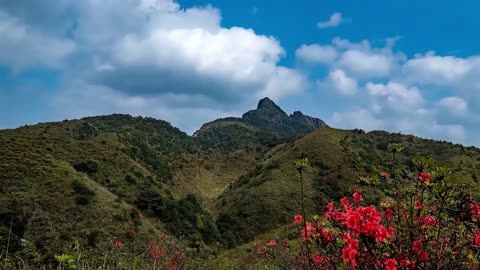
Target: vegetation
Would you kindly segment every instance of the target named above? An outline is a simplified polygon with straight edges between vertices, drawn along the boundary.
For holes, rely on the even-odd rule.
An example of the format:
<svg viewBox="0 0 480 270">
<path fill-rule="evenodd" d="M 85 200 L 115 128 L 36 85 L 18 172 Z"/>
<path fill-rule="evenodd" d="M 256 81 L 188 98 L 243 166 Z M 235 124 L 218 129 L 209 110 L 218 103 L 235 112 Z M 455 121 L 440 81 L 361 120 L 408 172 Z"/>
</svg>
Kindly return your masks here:
<svg viewBox="0 0 480 270">
<path fill-rule="evenodd" d="M 248 262 L 252 267 L 259 267 L 249 250 L 257 250 L 273 237 L 286 240 L 292 251 L 299 247 L 297 227 L 291 225 L 291 217 L 300 213 L 303 201 L 310 224 L 320 221 L 310 217 L 308 213 L 324 214 L 325 205 L 351 195 L 357 185 L 363 206 L 373 205 L 384 215 L 383 200 L 394 197 L 392 190 L 410 191 L 419 187 L 405 185 L 414 182 L 411 173 L 419 173 L 418 162 L 428 163 L 432 179 L 437 179 L 434 173 L 437 167 L 449 166 L 448 185 L 468 188 L 473 195 L 479 191 L 480 149 L 380 131 L 366 133 L 360 130 L 341 130 L 325 127 L 311 132 L 313 126 L 290 121 L 315 121 L 297 113 L 291 117 L 267 102 L 240 120 L 235 118 L 219 120 L 206 125 L 191 137 L 164 121 L 125 115 L 100 116 L 54 123 L 45 123 L 0 132 L 0 267 L 25 264 L 34 269 L 41 266 L 86 269 L 112 268 L 125 269 L 147 269 L 168 267 L 173 259 L 177 267 L 200 269 L 236 268 Z M 309 157 L 309 165 L 302 169 L 303 199 L 297 165 L 292 161 Z M 154 261 L 149 252 L 156 242 L 160 256 Z M 389 172 L 390 178 L 382 182 L 381 172 Z M 275 260 L 257 262 L 275 267 Z M 262 128 L 267 120 L 273 118 L 272 125 Z M 424 203 L 434 203 L 431 193 Z M 450 217 L 445 213 L 443 223 Z M 344 246 L 338 242 L 337 251 Z M 399 255 L 389 251 L 392 258 Z M 392 160 L 392 149 L 397 149 Z M 328 229 L 339 229 L 332 224 Z"/>
</svg>

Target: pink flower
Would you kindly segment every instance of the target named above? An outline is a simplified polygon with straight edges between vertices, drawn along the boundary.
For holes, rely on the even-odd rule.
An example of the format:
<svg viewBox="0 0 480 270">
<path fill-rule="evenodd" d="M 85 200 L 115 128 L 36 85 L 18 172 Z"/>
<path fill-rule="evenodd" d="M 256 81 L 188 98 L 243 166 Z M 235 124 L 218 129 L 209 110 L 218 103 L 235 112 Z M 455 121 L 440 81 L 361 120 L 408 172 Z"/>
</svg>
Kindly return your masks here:
<svg viewBox="0 0 480 270">
<path fill-rule="evenodd" d="M 381 172 L 380 175 L 382 178 L 388 178 L 389 176 L 390 175 L 386 172 Z"/>
<path fill-rule="evenodd" d="M 419 175 L 419 180 L 423 182 L 430 182 L 430 174 L 427 172 L 421 172 Z"/>
<path fill-rule="evenodd" d="M 298 225 L 299 224 L 302 222 L 302 215 L 295 215 L 294 218 L 294 223 Z"/>
<path fill-rule="evenodd" d="M 396 270 L 397 268 L 397 263 L 396 259 L 392 258 L 394 259 L 388 259 L 385 263 L 385 270 Z"/>
<path fill-rule="evenodd" d="M 268 244 L 270 247 L 275 247 L 277 243 L 276 240 L 273 239 L 269 241 Z"/>
</svg>

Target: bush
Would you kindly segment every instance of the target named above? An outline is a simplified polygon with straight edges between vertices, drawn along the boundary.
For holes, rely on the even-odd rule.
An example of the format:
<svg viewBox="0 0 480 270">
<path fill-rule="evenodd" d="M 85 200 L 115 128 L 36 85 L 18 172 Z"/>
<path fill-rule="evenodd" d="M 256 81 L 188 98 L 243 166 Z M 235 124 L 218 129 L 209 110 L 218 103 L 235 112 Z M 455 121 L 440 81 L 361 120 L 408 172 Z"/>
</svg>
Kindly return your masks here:
<svg viewBox="0 0 480 270">
<path fill-rule="evenodd" d="M 74 169 L 78 172 L 83 172 L 88 174 L 92 174 L 98 172 L 99 168 L 99 166 L 97 162 L 92 160 L 88 160 L 86 161 L 82 161 L 77 163 L 73 165 Z"/>
<path fill-rule="evenodd" d="M 72 187 L 76 194 L 75 200 L 76 204 L 81 205 L 87 205 L 91 203 L 92 202 L 95 195 L 95 192 L 93 191 L 84 184 L 78 180 L 76 180 L 72 183 Z"/>
</svg>

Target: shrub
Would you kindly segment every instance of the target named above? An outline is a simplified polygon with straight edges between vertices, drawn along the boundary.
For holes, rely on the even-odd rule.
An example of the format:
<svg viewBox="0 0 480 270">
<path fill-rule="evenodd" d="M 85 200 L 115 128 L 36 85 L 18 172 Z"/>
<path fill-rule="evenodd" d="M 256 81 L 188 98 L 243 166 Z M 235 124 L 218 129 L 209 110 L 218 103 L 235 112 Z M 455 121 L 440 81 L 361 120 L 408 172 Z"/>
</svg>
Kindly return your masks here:
<svg viewBox="0 0 480 270">
<path fill-rule="evenodd" d="M 87 205 L 91 203 L 92 202 L 95 195 L 95 192 L 88 188 L 85 184 L 78 180 L 76 180 L 72 183 L 72 187 L 76 194 L 75 201 L 78 205 Z"/>
<path fill-rule="evenodd" d="M 99 168 L 99 166 L 97 162 L 92 160 L 88 160 L 86 161 L 82 161 L 77 163 L 73 165 L 74 169 L 78 172 L 83 172 L 88 174 L 92 174 L 98 172 Z"/>
</svg>

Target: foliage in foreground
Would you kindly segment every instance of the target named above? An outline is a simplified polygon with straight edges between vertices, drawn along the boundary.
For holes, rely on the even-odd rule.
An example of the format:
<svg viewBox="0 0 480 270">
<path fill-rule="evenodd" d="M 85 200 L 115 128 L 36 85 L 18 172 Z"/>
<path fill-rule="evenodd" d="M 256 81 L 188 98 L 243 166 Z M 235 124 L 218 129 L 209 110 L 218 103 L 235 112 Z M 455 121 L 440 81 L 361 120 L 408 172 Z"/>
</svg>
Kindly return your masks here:
<svg viewBox="0 0 480 270">
<path fill-rule="evenodd" d="M 385 269 L 389 270 L 400 269 L 478 269 L 480 265 L 480 208 L 465 186 L 454 184 L 450 169 L 443 167 L 437 167 L 428 172 L 431 163 L 425 159 L 415 159 L 413 163 L 417 166 L 418 172 L 411 172 L 404 170 L 394 171 L 390 174 L 384 172 L 375 180 L 363 183 L 374 189 L 377 181 L 384 181 L 393 187 L 386 198 L 374 198 L 379 207 L 371 205 L 367 206 L 362 204 L 362 192 L 356 188 L 351 199 L 342 198 L 336 206 L 332 201 L 325 206 L 322 216 L 314 216 L 312 221 L 305 221 L 302 215 L 296 215 L 294 221 L 298 228 L 298 244 L 284 241 L 280 246 L 274 238 L 266 245 L 254 250 L 253 254 L 259 265 L 263 265 L 280 269 Z"/>
</svg>

